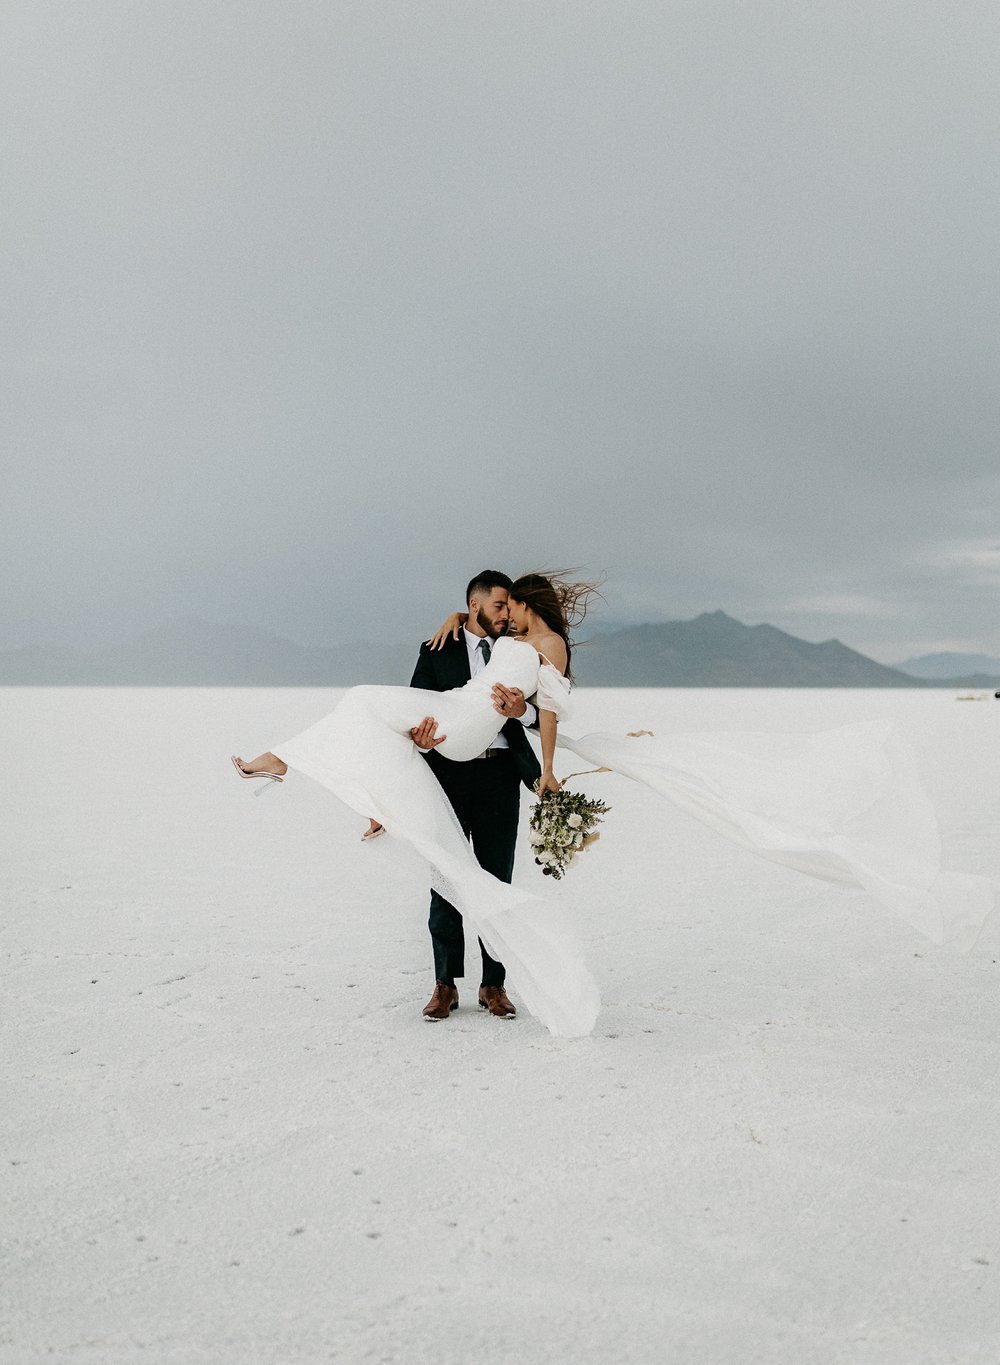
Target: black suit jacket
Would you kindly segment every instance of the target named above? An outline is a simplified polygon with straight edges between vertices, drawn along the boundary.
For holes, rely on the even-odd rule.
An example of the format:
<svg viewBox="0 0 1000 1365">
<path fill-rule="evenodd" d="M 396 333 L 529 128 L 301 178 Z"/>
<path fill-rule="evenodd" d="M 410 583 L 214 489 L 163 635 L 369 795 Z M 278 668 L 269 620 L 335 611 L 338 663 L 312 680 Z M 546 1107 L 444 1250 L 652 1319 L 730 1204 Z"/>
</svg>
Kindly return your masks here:
<svg viewBox="0 0 1000 1365">
<path fill-rule="evenodd" d="M 426 643 L 422 644 L 410 686 L 439 692 L 463 686 L 470 680 L 471 672 L 464 636 L 457 641 L 449 637 L 442 649 L 432 651 Z M 502 732 L 508 743 L 518 776 L 530 791 L 541 773 L 540 765 L 525 733 L 525 728 L 520 719 L 509 719 L 502 727 Z M 425 757 L 440 777 L 443 768 L 458 766 L 435 751 L 431 750 Z"/>
</svg>

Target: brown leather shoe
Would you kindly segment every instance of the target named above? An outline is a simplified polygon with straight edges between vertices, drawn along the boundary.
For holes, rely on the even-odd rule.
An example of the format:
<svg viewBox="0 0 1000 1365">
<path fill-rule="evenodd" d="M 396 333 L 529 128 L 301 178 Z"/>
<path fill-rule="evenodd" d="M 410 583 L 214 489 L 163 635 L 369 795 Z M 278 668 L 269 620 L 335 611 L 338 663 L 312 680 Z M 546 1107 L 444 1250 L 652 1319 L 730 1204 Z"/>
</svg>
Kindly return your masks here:
<svg viewBox="0 0 1000 1365">
<path fill-rule="evenodd" d="M 437 980 L 432 998 L 422 1011 L 424 1017 L 430 1021 L 446 1020 L 452 1011 L 458 1010 L 458 993 L 456 987 Z"/>
<path fill-rule="evenodd" d="M 479 991 L 479 1007 L 487 1010 L 496 1017 L 509 1019 L 516 1017 L 516 1009 L 507 996 L 503 987 L 491 986 L 480 986 Z"/>
</svg>

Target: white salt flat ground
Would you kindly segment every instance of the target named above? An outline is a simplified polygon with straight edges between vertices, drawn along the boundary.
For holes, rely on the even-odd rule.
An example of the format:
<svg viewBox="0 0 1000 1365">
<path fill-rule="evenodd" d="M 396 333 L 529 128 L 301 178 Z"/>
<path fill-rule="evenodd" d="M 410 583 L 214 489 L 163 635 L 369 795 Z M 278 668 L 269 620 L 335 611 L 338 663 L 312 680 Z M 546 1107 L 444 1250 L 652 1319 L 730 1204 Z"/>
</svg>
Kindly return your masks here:
<svg viewBox="0 0 1000 1365">
<path fill-rule="evenodd" d="M 764 864 L 614 776 L 585 779 L 614 804 L 603 842 L 554 892 L 572 901 L 605 1002 L 594 1037 L 555 1042 L 529 1017 L 497 1022 L 473 1008 L 475 973 L 451 1022 L 428 1026 L 419 1015 L 430 989 L 422 867 L 382 841 L 361 846 L 359 820 L 302 779 L 256 800 L 228 767 L 230 750 L 251 754 L 327 710 L 335 694 L 321 690 L 3 690 L 3 1051 L 0 1359 L 7 1365 L 41 1362 L 272 1365 L 326 1361 L 422 1364 L 646 1361 L 704 1365 L 924 1365 L 1000 1360 L 1000 952 L 992 924 L 971 958 L 932 947 L 869 901 Z M 580 692 L 577 729 L 817 729 L 888 712 L 908 731 L 940 811 L 951 865 L 1000 877 L 997 703 L 958 703 L 951 692 Z"/>
</svg>

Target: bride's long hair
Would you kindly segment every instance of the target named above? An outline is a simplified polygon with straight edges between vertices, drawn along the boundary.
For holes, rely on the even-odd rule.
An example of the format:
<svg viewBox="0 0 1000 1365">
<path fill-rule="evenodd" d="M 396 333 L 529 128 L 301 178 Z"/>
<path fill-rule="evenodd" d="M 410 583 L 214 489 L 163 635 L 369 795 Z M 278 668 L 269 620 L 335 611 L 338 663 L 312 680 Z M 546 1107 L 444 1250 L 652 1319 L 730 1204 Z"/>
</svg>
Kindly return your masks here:
<svg viewBox="0 0 1000 1365">
<path fill-rule="evenodd" d="M 600 583 L 574 579 L 570 576 L 579 570 L 568 569 L 533 572 L 518 577 L 509 589 L 509 597 L 527 607 L 541 618 L 550 629 L 565 642 L 567 653 L 566 678 L 572 681 L 570 662 L 573 647 L 569 631 L 582 623 L 594 598 L 601 598 Z"/>
</svg>

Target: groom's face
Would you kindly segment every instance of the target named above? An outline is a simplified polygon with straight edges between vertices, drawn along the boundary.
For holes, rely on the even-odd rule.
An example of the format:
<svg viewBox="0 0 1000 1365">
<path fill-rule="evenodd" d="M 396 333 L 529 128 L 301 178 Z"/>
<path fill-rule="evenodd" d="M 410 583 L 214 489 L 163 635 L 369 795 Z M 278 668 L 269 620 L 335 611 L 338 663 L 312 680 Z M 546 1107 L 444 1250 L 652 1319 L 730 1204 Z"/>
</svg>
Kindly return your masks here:
<svg viewBox="0 0 1000 1365">
<path fill-rule="evenodd" d="M 474 598 L 470 603 L 470 608 L 474 609 L 475 620 L 488 637 L 496 640 L 507 632 L 509 622 L 508 605 L 508 594 L 506 588 L 493 588 L 488 599 L 483 600 Z"/>
</svg>

